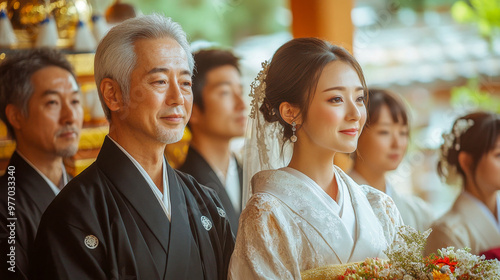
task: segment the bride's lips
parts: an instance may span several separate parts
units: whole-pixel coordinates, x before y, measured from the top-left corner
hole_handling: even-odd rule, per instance
[[[398,154],[391,154],[387,157],[389,157],[389,159],[394,160],[398,160],[400,157],[400,155]]]
[[[355,129],[349,129],[338,131],[341,133],[351,136],[356,136],[358,133],[359,129],[353,128]]]
[[[236,122],[239,123],[245,123],[247,119],[246,116],[240,116],[236,118]]]

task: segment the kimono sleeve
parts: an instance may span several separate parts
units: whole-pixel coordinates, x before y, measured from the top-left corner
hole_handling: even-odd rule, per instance
[[[29,268],[28,252],[32,243],[34,234],[33,231],[36,227],[36,223],[19,208],[15,210],[15,220],[11,220],[9,215],[7,213],[7,197],[0,197],[0,219],[2,222],[0,225],[0,279],[28,279],[28,266]]]
[[[102,236],[96,233],[92,234],[72,225],[62,222],[49,222],[43,223],[43,219],[35,241],[35,248],[32,256],[32,279],[119,279],[110,275],[106,275],[106,271],[110,271],[110,267],[104,268],[104,258],[106,250],[106,246],[98,242],[103,240]]]
[[[296,249],[296,243],[286,223],[286,219],[281,211],[277,210],[281,206],[276,201],[270,200],[263,202],[259,200],[261,195],[256,195],[250,200],[241,216],[235,249],[229,267],[229,279],[300,279],[300,271]]]

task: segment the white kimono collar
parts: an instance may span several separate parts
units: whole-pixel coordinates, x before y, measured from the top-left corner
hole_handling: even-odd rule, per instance
[[[276,197],[289,207],[291,211],[304,218],[306,222],[316,229],[338,258],[339,263],[345,263],[364,260],[368,256],[380,256],[382,251],[387,247],[382,227],[378,219],[373,212],[370,204],[358,185],[339,168],[334,166],[336,176],[345,182],[350,195],[356,219],[356,240],[353,240],[342,222],[340,217],[332,211],[332,199],[316,184],[306,184],[296,176],[291,176],[288,172],[280,170],[265,171],[261,176],[269,176],[265,184],[253,185],[253,193],[267,193]]]
[[[458,197],[453,207],[458,213],[462,213],[464,220],[474,228],[481,229],[477,231],[481,235],[481,239],[482,239],[488,242],[493,242],[496,240],[500,240],[500,233],[498,227],[498,223],[491,221],[495,218],[488,218],[478,205],[479,201],[475,201],[474,197],[464,191]],[[492,215],[488,209],[489,215],[493,216]]]
[[[494,216],[483,202],[478,199],[468,192],[464,190],[463,194],[470,202],[475,204],[476,206],[492,224],[496,226],[498,232],[500,233],[500,225],[499,220],[494,217]],[[497,191],[496,199],[497,205],[497,210],[496,208],[497,214],[497,218],[498,216],[500,220],[499,205],[500,195]]]

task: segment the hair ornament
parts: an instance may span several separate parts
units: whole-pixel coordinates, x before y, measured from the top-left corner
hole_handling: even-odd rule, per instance
[[[252,99],[250,104],[251,110],[250,114],[250,118],[255,119],[256,117],[256,113],[259,109],[259,104],[263,103],[265,98],[265,94],[266,84],[265,79],[266,79],[270,63],[266,60],[266,61],[262,62],[262,70],[258,74],[254,81],[250,84],[251,90],[249,95]]]
[[[454,142],[455,143],[454,148],[457,152],[458,151],[460,150],[460,138],[468,129],[474,125],[474,121],[471,119],[461,119],[457,120],[450,133],[447,133],[443,134],[444,143],[443,146],[443,150],[444,156],[447,156],[448,151],[453,145]]]
[[[447,159],[450,149],[453,148],[457,152],[459,152],[461,147],[460,144],[460,138],[468,129],[474,125],[474,121],[471,119],[458,119],[455,123],[450,133],[444,133],[443,136],[444,142],[441,147],[440,164],[442,169],[443,175],[446,177],[445,182],[450,185],[454,185],[458,183],[461,178],[458,173],[456,166],[449,164]]]

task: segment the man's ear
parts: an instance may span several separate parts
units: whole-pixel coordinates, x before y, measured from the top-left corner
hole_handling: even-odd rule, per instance
[[[5,109],[5,113],[8,121],[12,126],[15,130],[20,130],[22,125],[21,124],[22,119],[24,119],[24,117],[21,110],[16,106],[12,104],[8,104]]]
[[[300,109],[296,106],[294,106],[287,102],[282,102],[279,107],[280,114],[284,121],[290,124],[294,121],[295,121],[297,125],[301,125],[301,118],[300,113],[299,115]]]
[[[191,116],[189,121],[190,123],[190,125],[195,125],[199,124],[200,121],[203,116],[202,117],[202,112],[198,105],[194,104],[193,104]]]
[[[473,165],[473,159],[471,155],[469,153],[465,152],[461,151],[463,152],[459,152],[458,157],[458,163],[468,178],[469,177],[473,177],[473,169],[472,171]]]
[[[101,82],[100,86],[100,90],[102,94],[103,99],[110,111],[116,112],[123,108],[123,100],[122,93],[120,87],[117,82],[109,78],[104,78]]]

